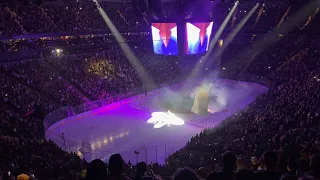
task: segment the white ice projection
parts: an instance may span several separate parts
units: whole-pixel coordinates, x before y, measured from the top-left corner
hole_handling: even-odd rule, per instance
[[[160,128],[166,125],[170,126],[171,125],[183,125],[184,123],[184,121],[180,118],[178,117],[174,114],[170,112],[170,110],[167,112],[154,112],[152,113],[152,117],[146,122],[154,124],[154,128]]]

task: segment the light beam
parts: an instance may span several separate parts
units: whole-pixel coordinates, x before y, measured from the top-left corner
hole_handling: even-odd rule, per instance
[[[95,3],[98,10],[104,20],[106,24],[109,28],[112,34],[115,38],[118,43],[124,54],[127,58],[133,67],[136,71],[138,75],[144,86],[145,87],[147,87],[147,89],[155,87],[155,83],[146,71],[138,59],[125,41],[124,39],[117,29],[108,16],[105,12],[100,5],[97,0],[93,0],[94,4]]]

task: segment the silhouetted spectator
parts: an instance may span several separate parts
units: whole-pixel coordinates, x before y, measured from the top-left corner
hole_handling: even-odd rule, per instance
[[[109,177],[108,175],[108,180],[128,180],[131,178],[129,178],[123,174],[124,168],[124,162],[122,156],[119,154],[114,154],[110,157],[109,161],[108,168],[110,172]]]
[[[146,175],[145,174],[145,173],[147,169],[147,166],[145,162],[139,162],[136,167],[136,174],[134,178],[132,179],[135,180],[139,180]]]
[[[236,180],[253,180],[253,171],[246,169],[240,169],[236,174]]]
[[[107,170],[106,166],[104,162],[98,159],[94,159],[96,160],[91,161],[88,166],[87,168],[86,175],[86,180],[105,180],[107,176]]]
[[[311,156],[310,167],[310,171],[311,169],[310,173],[299,179],[300,180],[319,180],[320,178],[320,155],[318,154]]]
[[[302,150],[300,154],[301,156],[301,157],[298,162],[299,168],[301,170],[305,172],[306,171],[309,169],[310,161],[310,152],[309,150],[305,148],[305,149]]]
[[[283,173],[283,174],[280,179],[280,180],[284,180],[282,179],[287,178],[292,177],[297,178],[296,175],[297,167],[296,163],[294,159],[290,158],[288,161],[287,166],[287,171]]]
[[[225,152],[222,158],[222,160],[223,170],[220,172],[212,172],[208,175],[207,180],[234,180],[235,178],[235,172],[234,172],[236,168],[236,161],[237,159],[234,153],[230,151],[226,151],[228,152]]]
[[[179,168],[174,175],[174,178],[172,179],[177,180],[199,180],[198,176],[197,175],[192,169],[188,168]]]
[[[153,177],[149,176],[144,176],[139,180],[155,180]]]
[[[272,151],[266,151],[262,156],[265,167],[265,171],[256,171],[254,174],[254,179],[259,180],[279,180],[280,176],[281,178],[281,173],[277,171],[277,161],[278,163],[277,157],[277,153]]]
[[[208,169],[204,167],[200,167],[197,171],[197,173],[200,179],[206,179],[209,173],[209,170]]]

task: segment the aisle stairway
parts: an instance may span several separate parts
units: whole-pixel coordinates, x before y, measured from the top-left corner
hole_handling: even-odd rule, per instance
[[[18,18],[17,14],[10,9],[11,8],[6,7],[5,10],[9,13],[10,13],[13,20],[20,28],[22,33],[25,34],[27,34],[27,32],[24,27],[23,27],[18,19]]]
[[[55,66],[53,61],[45,60],[47,61],[43,61],[47,64],[51,71],[53,71],[58,74],[59,74],[60,77],[64,80],[70,84],[74,91],[78,93],[80,96],[81,94],[82,99],[86,102],[88,103],[92,101],[93,97],[89,97],[91,96],[88,94],[80,88],[80,86],[74,83],[66,77],[64,73],[59,70],[60,69]]]
[[[14,76],[12,72],[8,71],[7,72],[4,68],[0,67],[0,71],[3,72],[4,75],[9,78],[13,81],[19,84],[21,84],[27,87],[34,92],[34,93],[43,95],[43,97],[45,97],[50,101],[56,104],[60,104],[59,103],[54,97],[54,96],[47,92],[41,89],[36,88],[29,85],[28,84],[27,82],[22,79],[18,78],[15,76]]]
[[[54,27],[57,31],[58,29],[58,27],[54,22],[43,8],[39,6],[39,7],[41,11],[44,15]]]

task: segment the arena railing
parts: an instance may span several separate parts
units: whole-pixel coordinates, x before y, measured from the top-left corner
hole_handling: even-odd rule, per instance
[[[114,102],[110,101],[111,100],[104,99],[98,100],[76,106],[70,106],[62,107],[48,114],[45,118],[43,122],[44,128],[44,132],[46,132],[50,126],[51,126],[59,121],[82,113],[108,105],[113,104],[118,104],[122,105],[123,104],[129,99],[126,98],[130,98],[139,94],[143,94],[143,89],[139,88],[135,88],[137,89],[133,89],[130,93],[125,96],[124,100],[114,100]],[[248,75],[242,75],[240,79],[239,80],[252,82],[261,84],[269,88],[270,86],[270,82],[269,80],[265,78],[247,74]],[[173,83],[179,82],[184,80],[184,77],[180,76],[178,78],[173,81],[159,85],[155,85],[151,86],[148,87],[148,91],[149,91],[166,86]]]

